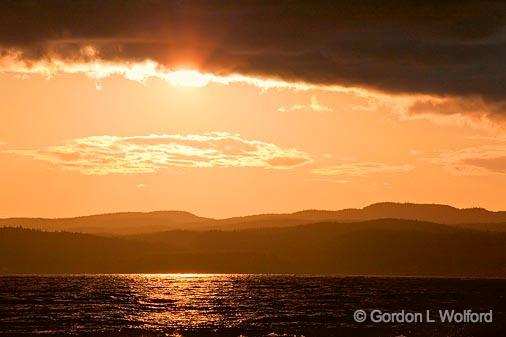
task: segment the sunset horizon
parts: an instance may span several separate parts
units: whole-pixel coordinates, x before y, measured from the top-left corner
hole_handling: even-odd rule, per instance
[[[186,213],[202,217],[212,219],[221,220],[233,218],[254,216],[261,215],[276,215],[291,214],[309,211],[313,211],[330,212],[346,210],[361,210],[372,206],[388,204],[399,205],[430,206],[434,206],[449,207],[458,210],[482,210],[490,212],[506,212],[506,209],[491,209],[479,206],[463,207],[457,207],[453,205],[441,203],[417,202],[378,201],[370,204],[362,205],[355,207],[340,207],[331,209],[327,208],[309,208],[278,210],[270,210],[247,213],[233,214],[226,214],[222,216],[214,216],[207,214],[203,214],[197,211],[186,209],[173,209],[169,208],[161,209],[124,209],[112,210],[103,212],[91,213],[74,214],[59,216],[43,216],[39,215],[29,216],[18,215],[10,216],[0,216],[0,220],[4,219],[21,218],[35,218],[56,219],[75,218],[102,215],[136,213],[149,214],[153,213],[176,212]]]

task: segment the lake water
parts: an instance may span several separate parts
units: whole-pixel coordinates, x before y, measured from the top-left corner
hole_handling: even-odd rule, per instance
[[[428,337],[451,336],[506,336],[506,280],[482,279],[401,278],[349,277],[274,275],[171,275],[73,275],[51,276],[0,276],[0,335],[13,336],[53,335],[96,336],[339,336],[421,336]],[[424,312],[428,310],[434,313],[441,309],[462,311],[468,309],[478,312],[493,311],[493,323],[391,323],[355,322],[353,315],[358,308],[367,312],[376,309],[386,312]]]

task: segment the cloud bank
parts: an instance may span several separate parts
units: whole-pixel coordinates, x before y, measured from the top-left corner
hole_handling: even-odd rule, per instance
[[[39,150],[6,150],[2,152],[33,158],[51,163],[54,167],[90,175],[150,173],[173,167],[202,168],[247,167],[254,167],[270,169],[290,169],[307,164],[312,161],[307,153],[294,149],[284,149],[274,144],[253,140],[246,140],[235,134],[217,132],[200,135],[180,135],[168,134],[125,137],[113,136],[98,136],[74,139],[66,142],[62,145],[52,146]]]
[[[395,94],[422,94],[446,97],[473,97],[473,103],[468,103],[458,112],[466,114],[478,101],[485,114],[500,117],[505,116],[506,84],[506,3],[499,1],[367,1],[291,1],[259,2],[242,0],[229,2],[191,1],[112,1],[18,0],[0,2],[0,58],[16,53],[27,66],[41,61],[88,62],[99,60],[106,62],[145,62],[149,60],[168,69],[191,68],[217,76],[236,74],[294,82],[367,88]],[[446,106],[438,105],[435,112],[447,113]],[[428,105],[418,104],[412,111],[423,109]]]

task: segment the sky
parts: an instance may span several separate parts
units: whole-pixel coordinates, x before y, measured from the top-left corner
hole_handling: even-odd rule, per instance
[[[504,129],[506,72],[503,62],[506,52],[506,6],[497,2],[450,2],[442,5],[388,1],[380,6],[374,2],[282,2],[261,6],[248,1],[216,5],[198,1],[164,2],[132,1],[35,2],[23,1],[0,4],[0,144],[0,216],[60,217],[120,211],[185,210],[204,216],[218,217],[309,209],[339,209],[386,201],[450,204],[459,207],[483,207],[494,210],[506,209],[506,133]]]

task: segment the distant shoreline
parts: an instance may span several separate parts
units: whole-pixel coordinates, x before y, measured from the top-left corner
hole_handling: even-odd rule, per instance
[[[473,276],[461,276],[449,275],[445,276],[437,275],[421,275],[417,276],[403,275],[347,275],[325,274],[312,274],[276,273],[64,273],[32,274],[28,273],[8,274],[4,274],[0,273],[0,277],[80,277],[117,276],[172,276],[188,278],[208,276],[250,276],[263,277],[299,277],[303,278],[307,277],[324,278],[366,278],[389,279],[445,279],[468,280],[506,280],[506,276],[489,277]]]

